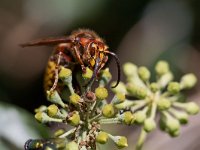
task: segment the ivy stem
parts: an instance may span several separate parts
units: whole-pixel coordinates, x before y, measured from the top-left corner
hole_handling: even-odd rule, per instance
[[[146,105],[146,102],[142,102],[144,103],[140,103],[136,105],[131,107],[131,111],[134,112],[139,109]]]
[[[142,128],[140,133],[139,138],[136,145],[136,150],[141,150],[147,135],[147,132]]]
[[[118,119],[120,118],[111,118],[107,119],[108,118],[99,120],[99,123],[102,124],[111,124],[120,123],[122,122]]]
[[[67,85],[71,94],[74,94],[74,90],[71,83]]]
[[[77,130],[75,129],[77,128],[74,128],[70,130],[59,136],[59,138],[64,138],[68,136]]]
[[[119,104],[115,105],[115,107],[119,109],[123,109],[129,107],[140,106],[138,105],[142,106],[146,104],[146,101],[144,100],[135,100],[133,101],[129,100],[125,100],[125,101]]]
[[[97,119],[102,116],[102,113],[99,113],[99,114],[90,119],[89,122],[91,122]]]
[[[156,102],[153,102],[151,110],[150,118],[153,119],[154,119],[156,114],[157,106]]]
[[[172,105],[179,108],[184,109],[188,106],[187,105],[186,103],[174,102]]]
[[[100,101],[96,101],[92,106],[91,111],[91,117],[93,115],[95,111],[97,106],[99,105]]]

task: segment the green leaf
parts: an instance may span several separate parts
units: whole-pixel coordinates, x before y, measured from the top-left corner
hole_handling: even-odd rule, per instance
[[[17,107],[13,105],[1,102],[0,103],[0,149],[2,150],[13,149],[17,150],[18,149],[23,149],[24,145],[24,144],[28,139],[32,139],[44,137],[46,135],[47,137],[47,132],[44,127],[42,127],[39,123],[38,124],[34,118],[34,115],[33,115],[26,111],[21,108]]]

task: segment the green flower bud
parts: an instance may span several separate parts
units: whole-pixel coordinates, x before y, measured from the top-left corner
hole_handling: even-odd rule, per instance
[[[119,85],[118,83],[117,87],[110,89],[115,93],[122,93],[126,94],[127,93],[125,84],[123,82],[119,82]],[[116,85],[116,82],[114,82],[110,85],[112,86]]]
[[[61,67],[61,69],[59,73],[59,77],[66,85],[71,84],[72,80],[72,71],[71,70],[67,68]]]
[[[99,87],[95,89],[95,93],[97,100],[104,100],[108,97],[108,93],[107,89],[102,87]]]
[[[135,121],[140,124],[141,124],[145,121],[146,117],[146,113],[143,111],[137,111],[135,114]]]
[[[52,91],[47,91],[47,97],[48,101],[53,102],[51,103],[57,104],[64,108],[65,106],[65,105],[62,100],[57,91],[54,91],[50,92]]]
[[[76,111],[72,114],[73,115],[69,117],[68,120],[69,124],[73,126],[75,126],[79,125],[80,121],[80,116],[78,112]]]
[[[150,84],[150,88],[153,93],[157,92],[159,89],[159,87],[157,83],[154,82]]]
[[[44,115],[46,117],[44,112],[39,112],[35,114],[35,119],[40,122],[42,123],[43,121]],[[48,116],[47,115],[47,117],[48,117]]]
[[[142,66],[143,67],[139,67],[138,72],[140,78],[144,81],[148,81],[150,77],[150,72],[146,67]]]
[[[109,83],[112,77],[111,72],[110,74],[109,68],[107,68],[101,71],[100,81],[100,85],[104,86]]]
[[[92,76],[93,75],[93,71],[87,67],[86,68],[86,72],[82,74],[82,77],[86,80],[90,79]]]
[[[171,102],[167,99],[165,98],[161,98],[161,99],[157,101],[158,109],[162,111],[165,110],[169,109],[171,106]]]
[[[180,132],[180,130],[175,130],[177,131],[169,132],[169,134],[171,137],[175,137],[179,136]]]
[[[47,112],[48,116],[53,117],[55,117],[57,114],[59,110],[57,106],[54,104],[50,105],[47,109]]]
[[[74,93],[68,98],[70,99],[70,103],[71,103],[76,106],[81,100],[81,98],[78,94]]]
[[[123,136],[113,136],[109,134],[109,137],[114,141],[116,145],[119,149],[123,148],[128,147],[127,138]]]
[[[188,114],[192,115],[196,115],[199,111],[199,106],[194,102],[188,102],[190,103],[186,103],[186,110]]]
[[[158,61],[155,67],[155,69],[156,73],[160,76],[169,72],[169,65],[166,61],[160,60],[162,61]]]
[[[128,62],[124,64],[123,67],[124,74],[128,77],[133,76],[137,71],[137,66],[132,63]]]
[[[108,134],[106,132],[100,131],[96,137],[96,142],[100,143],[101,144],[105,144],[108,140]]]
[[[139,87],[131,83],[128,83],[127,86],[127,90],[131,95],[141,99],[144,99],[147,95],[147,90],[145,88],[141,87]]]
[[[50,105],[47,109],[47,112],[48,116],[53,117],[51,118],[56,118],[65,119],[67,115],[66,114],[62,114],[59,109],[55,104]]]
[[[169,131],[170,132],[174,132],[180,129],[180,124],[178,120],[174,118],[169,115],[168,115],[165,121],[166,125],[166,127]]]
[[[35,109],[34,111],[35,113],[39,112],[43,112],[47,110],[47,106],[43,105],[39,106],[41,107]]]
[[[180,86],[178,82],[170,82],[167,88],[168,92],[172,94],[175,94],[179,93],[180,89]]]
[[[156,124],[154,119],[150,118],[147,118],[144,122],[144,130],[147,132],[149,132],[155,129],[156,128]]]
[[[58,119],[49,117],[45,112],[39,112],[35,114],[35,117],[38,122],[42,123],[55,122],[62,122],[62,119]]]
[[[78,145],[75,141],[70,141],[72,142],[67,143],[65,149],[66,150],[79,150],[79,146]]]
[[[113,99],[112,102],[113,104],[117,104],[121,103],[125,101],[125,94],[121,93],[116,93],[116,94]]]
[[[107,104],[103,106],[102,111],[103,116],[104,116],[108,118],[110,118],[114,116],[115,114],[114,106],[111,104]]]
[[[123,136],[118,136],[118,137],[115,141],[116,144],[119,149],[126,147],[128,147],[127,138]]]
[[[191,73],[189,74],[187,74],[182,77],[180,83],[181,89],[189,89],[195,86],[197,82],[197,79],[195,75]]]
[[[124,124],[129,125],[133,124],[135,120],[135,116],[129,111],[125,112],[122,114],[122,120]]]

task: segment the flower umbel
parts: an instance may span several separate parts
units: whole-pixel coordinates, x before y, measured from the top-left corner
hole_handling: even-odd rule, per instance
[[[62,67],[60,68],[59,77],[59,82],[62,88],[57,88],[53,91],[47,91],[47,100],[52,103],[50,106],[42,106],[35,110],[35,117],[37,121],[43,124],[47,124],[52,122],[63,125],[55,132],[53,138],[48,143],[45,139],[43,144],[41,140],[34,140],[25,144],[29,144],[33,150],[37,144],[45,146],[46,145],[51,148],[54,147],[60,150],[96,150],[96,143],[105,144],[110,140],[114,142],[117,148],[121,149],[128,146],[127,138],[123,136],[113,135],[108,131],[104,131],[101,126],[104,124],[123,124],[129,126],[137,124],[143,127],[136,146],[137,150],[141,149],[148,133],[156,129],[156,127],[160,125],[161,130],[168,133],[172,137],[178,136],[180,132],[180,127],[188,122],[189,115],[196,115],[199,111],[199,106],[195,103],[182,101],[182,91],[186,89],[191,89],[196,84],[197,80],[194,74],[187,74],[182,77],[179,82],[173,80],[173,75],[170,69],[169,64],[165,61],[160,61],[155,65],[155,70],[157,78],[155,82],[150,82],[151,74],[149,70],[144,66],[138,67],[130,62],[125,64],[123,68],[124,73],[127,79],[127,83],[120,82],[116,88],[113,88],[114,96],[108,101],[109,91],[106,87],[112,77],[112,76],[108,68],[101,70],[97,79],[99,84],[98,87],[93,90],[92,86],[93,82],[88,85],[89,88],[84,85],[89,81],[93,74],[93,72],[88,68],[86,68],[86,72],[82,73],[81,72],[73,73],[70,69]],[[157,113],[160,113],[160,117],[158,125],[155,119]],[[62,129],[64,125],[66,129]],[[72,128],[68,129],[69,125]],[[77,82],[73,82],[75,79]],[[41,147],[45,149],[47,147]]]
[[[183,102],[182,97],[182,89],[189,89],[195,86],[197,79],[194,74],[190,73],[185,75],[181,78],[180,82],[173,81],[173,75],[170,69],[169,64],[165,61],[161,60],[155,65],[155,70],[157,77],[156,81],[150,83],[150,71],[145,67],[137,67],[136,65],[129,63],[124,64],[124,73],[127,79],[127,83],[120,83],[124,85],[122,91],[126,91],[127,99],[123,102],[116,105],[117,109],[125,110],[130,109],[135,116],[135,122],[141,125],[143,125],[140,137],[136,146],[136,149],[141,149],[146,137],[148,132],[150,132],[155,129],[157,125],[155,120],[156,116],[156,113],[160,113],[160,126],[163,131],[167,132],[170,136],[174,137],[179,135],[180,126],[187,123],[189,115],[196,115],[199,111],[199,107],[196,103],[192,102]],[[113,90],[116,94],[119,91]]]

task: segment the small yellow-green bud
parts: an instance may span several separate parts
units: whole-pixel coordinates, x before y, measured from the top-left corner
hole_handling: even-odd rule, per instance
[[[168,99],[164,98],[161,98],[161,99],[157,101],[158,109],[162,111],[170,108],[171,107],[171,103]]]
[[[144,130],[147,132],[149,132],[155,129],[156,128],[156,124],[154,119],[150,118],[147,118],[144,122]]]
[[[106,132],[100,131],[96,137],[96,142],[100,143],[101,144],[105,144],[108,140],[108,134]]]
[[[186,110],[188,114],[193,115],[197,114],[199,111],[199,106],[194,102],[190,102],[186,104]]]
[[[147,89],[143,88],[144,87],[139,87],[131,83],[128,83],[127,86],[127,91],[132,95],[138,98],[143,99],[147,96]]]
[[[168,72],[169,72],[169,65],[166,61],[160,60],[162,61],[158,61],[155,67],[155,69],[156,73],[160,76]]]
[[[105,100],[108,96],[108,92],[106,88],[102,87],[99,87],[95,89],[95,93],[97,100]]]
[[[155,93],[156,92],[159,90],[159,87],[157,83],[154,82],[150,84],[150,87],[151,91]]]
[[[82,77],[87,80],[88,79],[90,79],[92,77],[93,73],[93,71],[87,67],[86,70],[86,72],[82,74]]]
[[[59,78],[62,79],[67,78],[72,75],[72,71],[71,70],[67,68],[61,67],[61,69],[59,73]]]
[[[191,73],[184,75],[181,79],[180,83],[181,89],[189,89],[195,86],[197,82],[197,79],[195,75]]]
[[[172,94],[177,94],[180,90],[180,86],[178,82],[170,82],[167,88],[168,92]]]
[[[57,106],[54,104],[50,105],[47,109],[47,112],[48,116],[53,117],[55,117],[57,114],[59,110]]]
[[[73,115],[69,117],[68,120],[69,124],[73,126],[75,126],[79,125],[80,121],[80,116],[78,112],[76,111],[72,114]]]
[[[180,125],[179,121],[175,118],[171,116],[172,115],[167,112],[164,112],[164,116],[161,116],[161,120],[162,118],[164,125],[165,123],[166,132],[167,130],[170,134],[170,132],[174,132],[180,129]]]
[[[118,83],[117,87],[110,89],[115,93],[120,93],[118,92],[126,94],[127,92],[125,84],[123,82],[119,82],[119,85]],[[112,86],[116,85],[116,82],[112,82],[111,85]]]
[[[141,124],[145,121],[146,117],[146,113],[143,111],[137,111],[135,114],[135,119],[136,117],[135,121],[140,124]]]
[[[116,96],[119,101],[122,102],[125,100],[125,94],[121,93],[117,93]]]
[[[143,67],[139,67],[138,72],[140,78],[144,81],[148,81],[150,77],[150,72],[146,67],[142,66]]]
[[[42,112],[39,112],[35,114],[35,117],[37,121],[42,122],[43,118],[43,114],[46,114]]]
[[[66,150],[79,150],[79,146],[78,145],[75,141],[70,141],[72,142],[67,143],[65,149]]]
[[[129,111],[125,112],[123,114],[123,121],[126,125],[130,125],[134,123],[135,119],[135,116]]]
[[[121,103],[125,101],[125,94],[123,93],[116,93],[116,94],[113,99],[112,102],[112,103],[117,104]]]
[[[65,105],[62,100],[57,91],[47,91],[47,97],[48,101],[49,101],[55,104],[58,104],[64,108],[65,106]]]
[[[81,98],[78,94],[74,93],[68,98],[70,99],[70,103],[71,103],[76,106],[81,100]]]
[[[55,131],[54,134],[55,137],[59,137],[61,135],[65,133],[65,130],[61,129],[59,129]]]
[[[146,98],[147,94],[147,90],[146,89],[141,87],[142,88],[137,88],[136,95],[138,98],[142,99]]]
[[[167,118],[166,121],[166,127],[169,131],[170,132],[174,132],[180,129],[180,124],[178,120],[174,118],[170,117],[171,118]]]
[[[41,107],[35,109],[34,111],[35,113],[39,112],[43,112],[47,110],[47,106],[43,105],[39,106]]]
[[[111,72],[110,74],[109,68],[107,68],[101,71],[100,81],[100,84],[104,86],[109,83],[112,77]]]
[[[103,106],[102,111],[103,116],[104,116],[108,118],[110,118],[114,116],[115,114],[114,106],[111,104],[107,104]]]
[[[39,112],[35,114],[35,117],[37,121],[41,123],[54,122],[62,122],[62,119],[52,118],[48,116],[45,112]]]
[[[171,137],[175,137],[179,136],[180,132],[180,130],[175,130],[177,131],[171,132],[169,130],[169,134]]]
[[[120,149],[123,148],[128,147],[127,138],[123,136],[114,136],[113,140],[118,148]]]
[[[124,74],[128,77],[133,76],[137,71],[137,66],[135,64],[128,62],[124,64],[123,67]]]
[[[72,71],[71,70],[67,68],[61,67],[61,69],[59,73],[59,78],[67,85],[71,83],[72,81]]]

